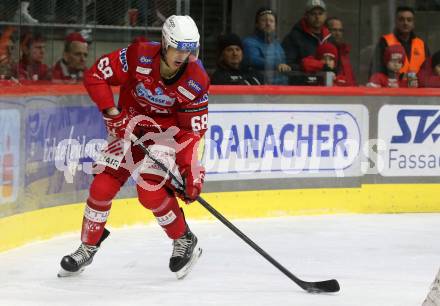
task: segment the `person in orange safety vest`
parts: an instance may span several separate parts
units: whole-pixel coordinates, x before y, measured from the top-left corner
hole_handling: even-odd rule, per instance
[[[385,73],[386,69],[383,58],[386,47],[394,45],[401,45],[405,49],[406,55],[400,72],[404,74],[404,78],[408,77],[413,78],[419,71],[422,65],[429,56],[429,49],[426,43],[414,33],[415,21],[415,12],[413,8],[404,6],[401,6],[396,9],[395,20],[395,28],[394,32],[382,36],[376,47],[372,62],[370,68],[370,76],[375,73],[380,72]]]

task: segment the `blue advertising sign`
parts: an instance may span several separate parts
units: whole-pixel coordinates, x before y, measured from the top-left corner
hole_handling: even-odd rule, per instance
[[[440,107],[437,105],[383,105],[379,111],[378,130],[379,145],[378,148],[378,169],[380,174],[384,176],[433,176],[438,177],[440,173]]]
[[[228,180],[266,178],[301,177],[310,177],[361,176],[362,144],[368,140],[368,111],[364,105],[262,105],[244,104],[238,105],[222,104],[210,106],[209,115],[209,129],[206,134],[204,160],[207,171],[207,180]]]
[[[64,191],[74,191],[87,189],[91,181],[91,168],[92,162],[104,144],[107,134],[98,109],[94,106],[75,106],[71,107],[49,107],[42,109],[28,109],[25,121],[25,145],[26,149],[25,158],[25,187],[33,186],[47,194],[52,194]]]

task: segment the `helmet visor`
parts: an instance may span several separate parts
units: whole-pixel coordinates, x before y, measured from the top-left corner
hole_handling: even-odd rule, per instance
[[[184,52],[189,52],[188,62],[189,61],[195,61],[198,59],[199,51],[199,43],[197,42],[192,42],[178,41],[176,47],[177,51]]]

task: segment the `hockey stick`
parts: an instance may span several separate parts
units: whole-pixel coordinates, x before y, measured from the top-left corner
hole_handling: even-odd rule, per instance
[[[199,196],[195,199],[213,215],[226,226],[256,251],[294,282],[303,289],[310,293],[334,292],[338,292],[340,288],[338,281],[334,279],[315,282],[308,282],[300,279],[294,275],[288,270],[273,258],[242,232],[207,202],[201,197]],[[183,195],[185,192],[185,188],[184,183],[177,179],[175,175],[161,162],[152,156],[151,152],[135,135],[131,134],[130,137],[134,145],[138,145],[150,159],[158,165],[164,172],[168,173],[171,178],[179,186],[179,190]]]

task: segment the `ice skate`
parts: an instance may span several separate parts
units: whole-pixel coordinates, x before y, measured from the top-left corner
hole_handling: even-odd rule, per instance
[[[432,283],[430,291],[422,305],[423,306],[440,306],[440,271],[439,271],[433,283]]]
[[[202,251],[198,244],[198,240],[196,236],[188,229],[184,235],[180,238],[173,241],[173,250],[172,255],[170,259],[169,267],[172,272],[175,272],[178,279],[183,279],[190,271],[201,255]]]
[[[69,255],[64,256],[61,261],[61,269],[58,274],[58,277],[64,277],[76,275],[80,274],[85,268],[87,266],[92,263],[94,256],[99,248],[100,247],[94,246],[90,246],[82,243],[76,251]]]
[[[82,243],[77,250],[69,255],[64,256],[60,262],[61,268],[58,273],[58,277],[67,277],[77,275],[84,271],[85,267],[91,264],[96,253],[99,249],[101,242],[107,238],[110,233],[106,228],[100,240],[96,246],[89,245]]]

